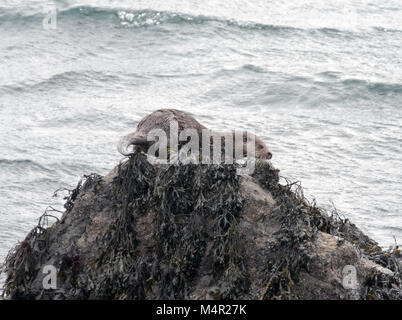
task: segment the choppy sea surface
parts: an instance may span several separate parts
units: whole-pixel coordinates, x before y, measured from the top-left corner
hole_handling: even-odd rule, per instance
[[[305,0],[295,1],[269,0],[143,1],[75,1],[3,0],[0,4],[0,262],[16,242],[22,240],[49,204],[62,209],[62,197],[52,197],[54,191],[61,187],[73,188],[83,174],[94,172],[106,174],[122,159],[115,148],[120,136],[134,130],[140,119],[156,109],[166,107],[187,110],[208,127],[221,130],[238,128],[252,130],[266,142],[274,155],[272,162],[286,178],[301,181],[307,195],[325,209],[333,205],[383,247],[402,241],[402,7],[401,1],[361,0]],[[43,20],[56,24],[43,26]]]

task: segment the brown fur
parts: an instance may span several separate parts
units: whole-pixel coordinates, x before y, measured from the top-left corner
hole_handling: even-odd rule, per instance
[[[138,148],[147,149],[152,142],[147,140],[147,136],[150,131],[157,128],[163,130],[169,138],[170,134],[170,121],[177,121],[179,133],[186,129],[195,129],[200,137],[200,141],[201,143],[202,130],[208,129],[198,122],[194,117],[187,113],[176,109],[159,109],[143,118],[139,123],[135,132],[124,137],[122,139],[119,144],[119,152],[125,155],[132,153],[127,150],[128,146],[134,145],[134,150]],[[269,159],[273,156],[263,141],[253,134],[249,133],[255,137],[255,150],[256,158]],[[247,131],[243,131],[243,141],[241,142],[243,146],[243,155],[247,155]],[[181,142],[179,148],[185,143],[187,142]],[[222,140],[222,145],[224,145],[224,140]]]

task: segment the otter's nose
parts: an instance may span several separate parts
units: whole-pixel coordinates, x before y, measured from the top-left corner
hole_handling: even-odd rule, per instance
[[[267,158],[268,160],[272,158],[272,153],[270,152],[267,153]]]

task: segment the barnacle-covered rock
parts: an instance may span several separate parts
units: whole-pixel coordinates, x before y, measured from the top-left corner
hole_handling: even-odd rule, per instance
[[[48,209],[37,226],[9,254],[4,265],[7,278],[4,287],[4,297],[12,299],[401,299],[400,251],[396,248],[385,251],[347,220],[341,219],[335,210],[329,214],[304,198],[300,185],[290,183],[280,184],[278,171],[267,162],[257,162],[253,176],[238,176],[235,165],[151,165],[142,153],[136,153],[104,177],[94,174],[87,176],[68,197],[62,217],[46,229],[45,221],[54,217]],[[44,287],[45,267],[51,265],[57,271],[56,288]]]

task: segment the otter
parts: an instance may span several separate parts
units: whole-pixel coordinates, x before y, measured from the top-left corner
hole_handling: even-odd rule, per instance
[[[201,124],[192,116],[188,113],[175,109],[159,109],[146,116],[138,123],[136,131],[123,137],[118,144],[118,150],[123,156],[128,156],[139,150],[147,150],[153,142],[147,140],[147,137],[150,132],[155,129],[159,129],[165,132],[168,138],[170,136],[171,124],[174,120],[177,123],[179,135],[183,130],[190,129],[195,130],[199,137],[209,131],[209,135],[216,135],[221,137],[223,146],[225,143],[225,137],[230,136],[235,137],[235,131],[227,133],[223,132],[218,132],[210,130]],[[255,135],[246,131],[242,132],[243,139],[239,140],[234,138],[233,151],[234,152],[236,145],[240,143],[240,147],[243,156],[247,156],[247,145],[253,140],[255,144],[255,157],[261,159],[272,159],[272,154],[263,141]],[[180,148],[187,142],[180,142],[178,147]],[[134,146],[130,151],[129,146]],[[213,143],[212,136],[211,138],[211,143]]]

